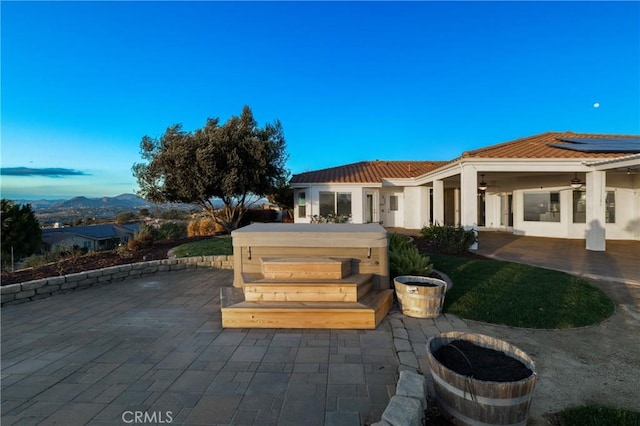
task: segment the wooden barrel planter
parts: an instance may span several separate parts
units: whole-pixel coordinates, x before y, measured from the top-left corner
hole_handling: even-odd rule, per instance
[[[451,421],[458,425],[526,425],[532,396],[536,381],[535,365],[532,359],[524,352],[511,344],[495,338],[475,333],[447,332],[430,338],[427,343],[427,354],[434,385],[436,399],[442,411],[452,417]],[[479,380],[472,376],[460,374],[448,368],[435,357],[439,349],[446,346],[449,350],[454,342],[469,342],[479,347],[501,352],[508,357],[520,362],[525,373],[530,375],[518,381],[499,381]],[[465,361],[470,364],[469,359],[465,355]],[[474,375],[481,376],[477,369]]]
[[[394,283],[397,298],[404,315],[417,318],[435,318],[440,315],[444,302],[445,294],[447,290],[447,283],[443,280],[431,277],[421,276],[402,275],[395,278]]]

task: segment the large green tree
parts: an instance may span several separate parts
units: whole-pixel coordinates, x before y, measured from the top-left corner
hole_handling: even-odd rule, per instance
[[[8,199],[1,199],[1,247],[2,265],[3,267],[10,264],[12,260],[12,254],[15,260],[37,253],[42,245],[42,234],[40,225],[34,213],[30,204],[19,205]]]
[[[280,121],[259,127],[249,107],[245,106],[240,116],[234,116],[221,126],[219,118],[209,118],[203,128],[190,132],[184,131],[181,125],[174,125],[168,128],[163,135],[154,139],[144,135],[141,142],[141,155],[144,162],[134,164],[133,173],[139,184],[138,194],[151,202],[175,202],[197,204],[211,217],[228,231],[235,229],[249,206],[258,199],[274,192],[288,174],[285,165],[287,159],[285,139]],[[220,208],[215,208],[214,199],[220,199],[225,205]]]

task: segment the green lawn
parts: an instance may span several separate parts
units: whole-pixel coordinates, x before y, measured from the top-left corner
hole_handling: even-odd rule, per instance
[[[597,406],[585,406],[565,410],[558,414],[561,426],[598,426],[605,425],[628,426],[636,426],[640,425],[640,412],[633,411],[616,408]]]
[[[484,260],[435,254],[428,254],[435,268],[447,274],[453,280],[453,288],[446,294],[444,310],[467,319],[527,328],[568,328],[584,326],[598,323],[612,315],[614,311],[614,304],[604,293],[584,280],[565,273],[515,263],[491,260]]]
[[[174,249],[175,256],[179,258],[183,257],[198,256],[229,255],[233,254],[231,237],[226,236],[224,237],[215,237],[184,244],[179,246]]]

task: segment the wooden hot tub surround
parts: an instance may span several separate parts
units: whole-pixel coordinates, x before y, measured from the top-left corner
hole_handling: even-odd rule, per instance
[[[386,230],[377,224],[356,225],[344,224],[254,224],[233,232],[234,260],[234,287],[221,289],[222,326],[232,328],[308,328],[341,329],[374,329],[387,314],[393,302],[393,293],[389,286]]]

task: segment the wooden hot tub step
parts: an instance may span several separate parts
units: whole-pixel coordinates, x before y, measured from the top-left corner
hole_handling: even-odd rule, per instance
[[[288,280],[264,278],[259,274],[244,274],[244,293],[246,301],[285,301],[308,302],[356,302],[372,289],[372,274],[356,274],[340,279],[331,280],[315,278],[293,279]]]
[[[266,257],[262,259],[262,272],[265,278],[276,279],[301,279],[308,278],[331,279],[341,279],[351,274],[351,258],[319,257]]]
[[[249,301],[243,300],[242,290],[231,287],[221,288],[221,300],[222,326],[228,328],[306,328],[329,329],[375,329],[390,310],[393,300],[393,290],[372,290],[359,302],[283,302]]]

